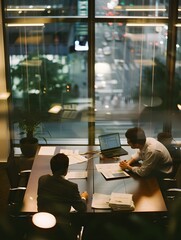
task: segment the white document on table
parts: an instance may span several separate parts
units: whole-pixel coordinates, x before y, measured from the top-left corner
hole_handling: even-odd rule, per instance
[[[92,204],[91,206],[92,208],[101,209],[110,209],[111,207],[109,205],[110,195],[97,193],[94,193],[93,196],[92,200]]]
[[[52,156],[56,153],[55,152],[56,147],[54,146],[47,146],[49,147],[45,146],[41,146],[43,147],[40,147],[38,154],[39,155],[47,155]]]
[[[98,172],[107,171],[115,171],[120,170],[120,168],[119,163],[106,163],[108,164],[102,163],[104,164],[95,164],[96,168]]]
[[[87,171],[71,171],[67,173],[66,178],[69,179],[82,179],[87,178]]]
[[[120,169],[119,170],[107,171],[103,171],[101,172],[103,175],[107,180],[111,179],[115,179],[126,178],[130,176],[129,174],[124,171]]]
[[[17,147],[14,147],[14,155],[16,155],[17,156],[22,154],[21,149]]]
[[[60,153],[62,153],[66,154],[69,158],[69,165],[80,163],[87,161],[89,160],[85,157],[83,155],[82,157],[79,153],[79,150],[77,149],[78,150],[66,149],[60,149]]]
[[[129,174],[124,171],[120,168],[119,163],[114,163],[110,164],[96,164],[96,168],[98,172],[102,173],[105,178],[107,179],[111,179],[122,178],[129,177]]]

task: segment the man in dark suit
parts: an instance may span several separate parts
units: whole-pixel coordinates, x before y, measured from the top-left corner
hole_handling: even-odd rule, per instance
[[[39,178],[38,185],[38,198],[37,196],[38,211],[42,211],[51,213],[57,218],[57,223],[61,226],[66,226],[68,234],[70,232],[70,228],[69,213],[72,207],[79,212],[86,212],[86,201],[88,197],[87,192],[79,193],[78,186],[77,184],[65,179],[68,170],[69,162],[69,157],[62,153],[58,153],[58,154],[52,157],[50,161],[50,165],[53,175],[44,175]]]

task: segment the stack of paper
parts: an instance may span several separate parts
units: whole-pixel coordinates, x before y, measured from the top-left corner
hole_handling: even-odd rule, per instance
[[[93,196],[92,203],[91,207],[93,208],[100,209],[110,209],[109,203],[110,197],[110,195],[103,194],[99,193],[94,193]]]
[[[109,205],[114,211],[127,210],[134,210],[135,206],[134,208],[134,203],[132,198],[132,194],[119,193],[115,193],[113,192],[110,197]]]
[[[115,211],[121,211],[126,210],[131,211],[135,209],[134,203],[132,198],[132,194],[118,193],[114,193],[114,192],[110,195],[98,193],[94,193],[93,196],[91,208],[102,209],[111,209]]]

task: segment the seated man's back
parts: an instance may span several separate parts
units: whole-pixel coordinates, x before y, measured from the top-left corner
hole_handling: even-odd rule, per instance
[[[65,240],[69,240],[76,239],[77,234],[80,232],[80,227],[79,222],[73,225],[70,221],[69,214],[72,206],[77,212],[86,212],[86,200],[88,196],[87,192],[79,193],[78,186],[77,184],[65,179],[68,170],[69,162],[69,158],[65,154],[59,153],[53,157],[50,161],[50,166],[53,174],[51,175],[47,174],[40,177],[38,182],[37,203],[38,207],[38,211],[48,212],[53,214],[56,218],[58,230],[58,235],[63,234]]]
[[[37,200],[38,204],[38,211],[45,211],[58,215],[64,216],[68,213],[70,212],[71,206],[75,208],[78,211],[86,211],[86,205],[83,203],[78,190],[77,184],[74,183],[69,181],[62,177],[57,174],[53,174],[55,175],[45,175],[40,177],[38,187],[38,196]]]

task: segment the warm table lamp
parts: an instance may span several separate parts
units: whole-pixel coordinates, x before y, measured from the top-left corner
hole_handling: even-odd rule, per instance
[[[34,225],[40,228],[46,229],[54,227],[56,223],[56,219],[52,214],[45,212],[39,212],[35,214],[34,214],[32,218],[32,221]]]

